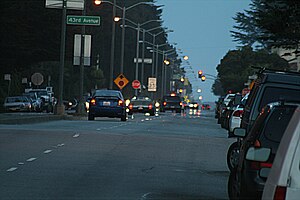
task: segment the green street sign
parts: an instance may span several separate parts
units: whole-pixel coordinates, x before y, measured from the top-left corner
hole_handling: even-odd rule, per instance
[[[78,16],[71,15],[67,16],[67,24],[72,25],[100,25],[100,17],[98,16]]]

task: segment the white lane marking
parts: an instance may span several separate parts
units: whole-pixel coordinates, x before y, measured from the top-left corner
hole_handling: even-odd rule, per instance
[[[30,158],[25,161],[29,162],[32,162],[38,158]]]
[[[62,144],[58,144],[57,147],[61,147],[65,145],[63,142]]]
[[[46,150],[42,153],[47,154],[52,152],[52,150]]]
[[[150,192],[145,194],[144,194],[141,199],[142,200],[147,199],[148,195],[153,194]]]
[[[76,138],[80,136],[80,134],[76,133],[78,134],[73,135],[73,138]]]
[[[20,162],[19,161],[18,165],[24,165],[26,163]]]
[[[141,122],[144,122],[144,119],[142,119]]]
[[[5,171],[9,172],[12,172],[18,169],[17,167],[13,167],[7,170]]]

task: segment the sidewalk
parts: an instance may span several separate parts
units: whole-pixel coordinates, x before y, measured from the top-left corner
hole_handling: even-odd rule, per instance
[[[85,116],[79,116],[74,114],[67,114],[67,113],[63,115],[55,115],[52,113],[0,113],[0,124],[23,124],[38,123],[50,121],[61,120],[84,120],[88,118]]]

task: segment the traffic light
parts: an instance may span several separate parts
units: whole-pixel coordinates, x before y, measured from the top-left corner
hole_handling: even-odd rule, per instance
[[[203,74],[203,72],[204,71],[200,70],[198,72],[198,78],[201,78]]]
[[[205,81],[206,79],[205,75],[202,75],[201,78],[202,81]]]

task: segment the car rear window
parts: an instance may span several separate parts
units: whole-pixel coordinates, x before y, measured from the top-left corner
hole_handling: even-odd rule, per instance
[[[133,99],[132,104],[137,105],[147,105],[152,101],[146,100],[134,100]]]
[[[95,92],[94,96],[101,97],[117,97],[121,99],[123,98],[120,92],[119,91],[109,90],[99,90]]]
[[[294,106],[287,106],[283,107],[280,107],[275,109],[271,115],[265,128],[264,132],[264,136],[270,141],[279,143],[280,142],[284,132],[287,127],[290,120],[294,112],[296,107]]]
[[[260,105],[258,109],[260,111],[263,107],[269,103],[279,101],[290,101],[299,102],[300,100],[300,90],[295,89],[291,89],[275,87],[266,87],[259,105]]]

